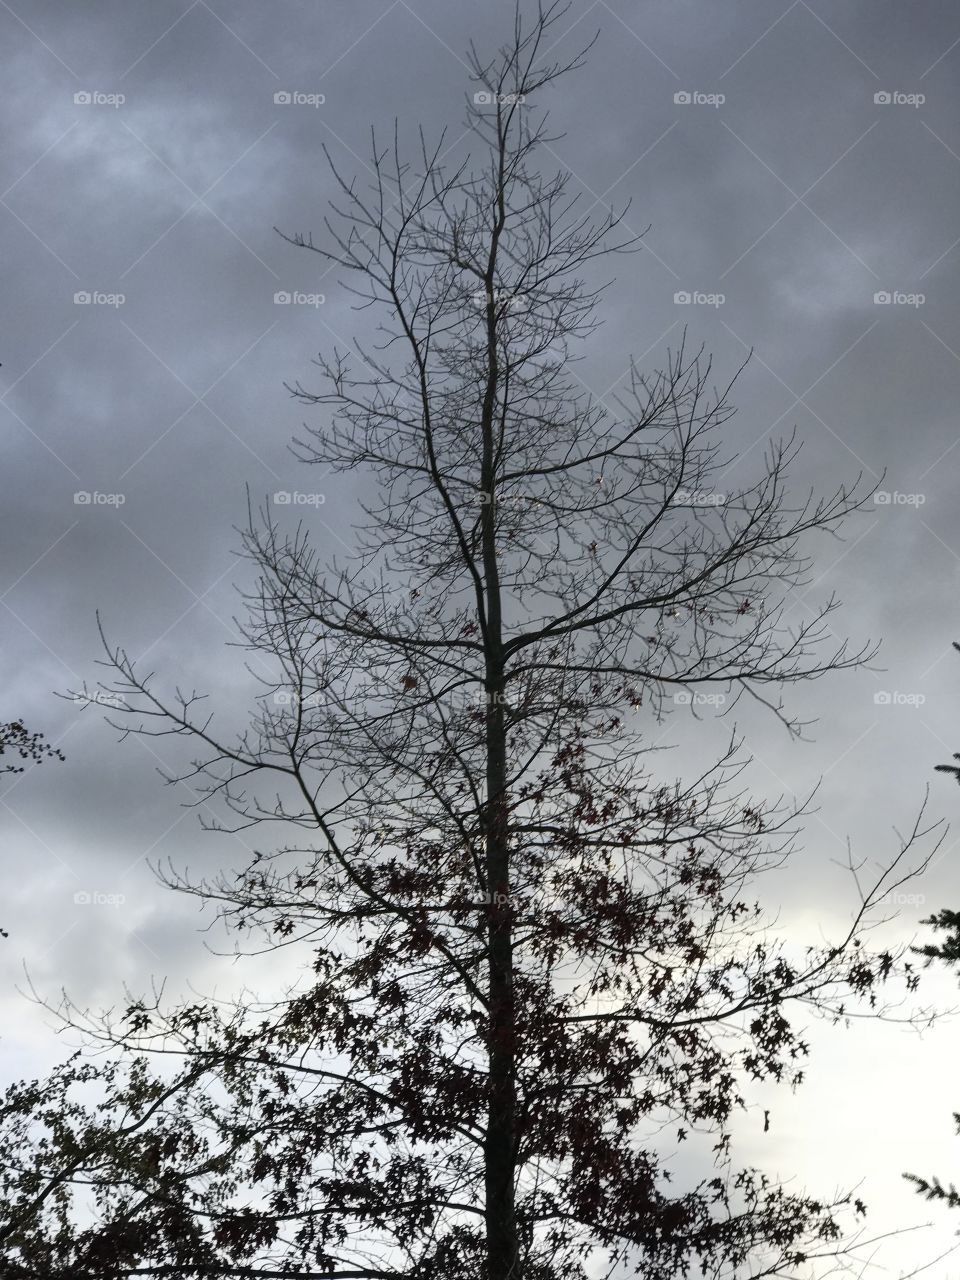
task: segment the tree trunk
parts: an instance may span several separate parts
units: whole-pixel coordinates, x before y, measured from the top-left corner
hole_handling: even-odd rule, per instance
[[[482,439],[481,488],[487,499],[482,510],[482,547],[485,590],[486,783],[485,864],[488,907],[487,941],[489,985],[488,1051],[488,1114],[484,1148],[487,1280],[521,1280],[515,1199],[516,1129],[517,1105],[515,1067],[516,1043],[515,995],[513,980],[513,907],[510,898],[505,697],[501,596],[496,528],[497,485],[494,423],[499,374],[495,302],[495,265],[506,214],[503,192],[505,139],[497,119],[500,138],[498,200],[485,281],[487,296],[487,373],[481,416]]]
[[[506,745],[502,678],[491,687],[488,681],[487,748],[488,823],[486,833],[486,872],[489,897],[488,940],[489,987],[489,1097],[485,1152],[485,1174],[488,1280],[521,1280],[515,1204],[516,1114],[515,1052],[516,1044],[512,925],[506,791]]]

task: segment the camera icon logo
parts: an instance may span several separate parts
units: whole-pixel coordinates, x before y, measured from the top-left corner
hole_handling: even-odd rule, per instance
[[[74,304],[79,305],[89,305],[92,301],[92,295],[87,291],[79,291],[74,293],[73,298]]]
[[[692,100],[691,93],[688,91],[676,91],[673,96],[673,103],[679,105],[689,105]]]
[[[494,97],[492,93],[488,91],[478,91],[473,96],[474,105],[490,105],[494,102]]]
[[[679,305],[687,305],[691,304],[692,299],[689,291],[682,290],[674,293],[673,298],[674,304]]]
[[[278,291],[274,293],[274,304],[279,305],[287,305],[291,303],[292,299],[291,294],[287,291]]]
[[[73,501],[75,505],[87,505],[91,504],[92,498],[91,493],[87,491],[76,491],[73,496]]]
[[[887,91],[879,91],[874,94],[873,99],[875,105],[888,105],[892,102],[891,93]]]
[[[73,102],[77,105],[89,105],[92,101],[92,94],[88,91],[78,91],[73,96]]]
[[[273,494],[273,503],[280,505],[290,505],[292,501],[292,494],[288,491],[279,491]]]
[[[292,100],[292,94],[288,91],[279,91],[274,93],[273,98],[274,105],[289,105]]]
[[[873,298],[874,305],[888,305],[892,302],[890,291],[882,290],[874,293]]]
[[[89,891],[78,891],[73,896],[73,900],[76,905],[90,905],[92,898]]]

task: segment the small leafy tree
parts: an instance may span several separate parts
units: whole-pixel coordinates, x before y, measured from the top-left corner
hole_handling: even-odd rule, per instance
[[[957,966],[960,962],[960,912],[948,909],[943,909],[920,923],[931,926],[935,932],[943,935],[939,942],[926,944],[912,950],[923,958],[928,965],[935,961],[940,961],[949,966]],[[916,1191],[928,1200],[944,1201],[951,1208],[960,1207],[960,1193],[952,1183],[945,1187],[935,1175],[929,1180],[914,1174],[904,1174],[905,1178],[914,1184]],[[952,774],[960,783],[960,767],[953,765],[937,765],[935,770]],[[954,1112],[953,1119],[960,1136],[960,1113]],[[960,652],[960,645],[954,640],[953,647]],[[960,760],[960,753],[954,753],[954,759]]]
[[[788,594],[807,577],[806,540],[836,528],[869,497],[856,486],[794,505],[785,488],[793,441],[771,443],[755,482],[731,492],[720,432],[733,410],[702,354],[681,346],[651,375],[631,366],[622,417],[585,394],[572,373],[570,343],[591,333],[598,294],[584,279],[605,253],[625,251],[617,218],[580,215],[565,176],[540,174],[537,96],[582,61],[549,62],[546,46],[564,10],[552,3],[516,29],[496,59],[472,58],[478,93],[468,110],[485,162],[443,167],[444,142],[421,144],[416,167],[374,145],[371,191],[344,177],[327,244],[287,237],[345,272],[360,301],[385,317],[378,345],[320,359],[325,389],[292,392],[328,418],[298,444],[304,461],[374,480],[353,558],[324,567],[305,527],[283,530],[269,509],[250,517],[244,544],[259,572],[245,637],[272,669],[245,734],[224,740],[194,693],[161,694],[119,648],[106,647],[121,731],[189,740],[196,754],[184,773],[223,829],[260,832],[263,844],[242,874],[195,883],[171,869],[166,883],[216,905],[239,939],[302,950],[304,978],[280,1000],[198,1001],[169,1009],[159,996],[90,1020],[66,1002],[63,1017],[121,1055],[106,1069],[77,1059],[49,1080],[8,1092],[0,1149],[0,1247],[4,1277],[85,1280],[138,1276],[297,1277],[332,1280],[574,1280],[626,1266],[649,1279],[787,1275],[842,1253],[841,1218],[850,1198],[805,1195],[736,1160],[731,1127],[753,1081],[802,1082],[805,1014],[841,1020],[852,1003],[883,1016],[882,984],[917,979],[902,953],[870,952],[861,938],[879,898],[905,879],[921,820],[832,942],[801,947],[775,935],[750,886],[790,853],[802,804],[751,798],[740,782],[746,761],[735,733],[713,765],[683,780],[663,773],[657,746],[668,714],[756,698],[797,735],[802,727],[780,697],[786,686],[857,667],[872,650],[826,649],[834,600],[791,629]],[[668,1162],[684,1142],[701,1171],[676,1180]]]
[[[5,723],[0,723],[0,756],[12,754],[20,761],[38,763],[46,759],[57,759],[61,761],[65,759],[63,753],[46,742],[44,734],[28,730],[21,721],[15,720]],[[13,774],[22,774],[26,768],[26,764],[0,760],[0,775]],[[5,938],[10,935],[0,927],[0,936]]]
[[[63,761],[65,757],[61,751],[47,743],[43,733],[29,731],[20,720],[5,723],[0,723],[0,757],[6,754],[12,754],[22,761],[38,763],[45,759],[57,759]],[[27,764],[19,764],[12,761],[0,761],[0,774],[23,773]]]

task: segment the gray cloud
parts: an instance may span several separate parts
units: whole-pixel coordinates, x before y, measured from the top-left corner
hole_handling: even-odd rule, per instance
[[[462,148],[466,42],[492,47],[508,27],[512,2],[463,7],[430,0],[255,4],[17,1],[0,7],[8,102],[0,156],[0,227],[6,276],[0,331],[3,502],[0,512],[1,707],[60,740],[69,759],[6,784],[0,814],[12,937],[0,956],[0,992],[9,1015],[1,1049],[12,1075],[45,1058],[41,1031],[14,994],[22,959],[47,990],[66,984],[93,1004],[166,972],[174,985],[230,972],[202,953],[195,906],[158,888],[144,861],[168,857],[204,871],[246,856],[238,841],[204,834],[152,772],[157,762],[141,744],[118,745],[96,711],[51,696],[96,678],[96,608],[115,639],[173,683],[200,687],[237,717],[254,691],[231,641],[245,569],[233,558],[248,485],[257,499],[283,488],[324,491],[326,501],[309,515],[318,544],[335,554],[357,514],[354,487],[299,468],[287,448],[304,415],[282,383],[312,377],[311,358],[369,329],[323,261],[284,244],[271,228],[320,233],[333,185],[320,153],[324,144],[344,173],[365,176],[372,124],[386,140],[396,118],[411,145],[419,122],[433,138],[446,125],[452,155]],[[567,52],[600,28],[590,63],[545,101],[559,134],[548,160],[569,170],[585,206],[630,203],[627,224],[648,234],[639,253],[620,261],[580,375],[596,394],[613,398],[631,352],[654,363],[683,331],[715,352],[719,377],[755,349],[738,389],[729,445],[744,452],[731,484],[755,474],[765,441],[796,426],[804,442],[795,485],[828,487],[861,471],[891,493],[921,498],[873,506],[850,525],[845,543],[822,540],[806,607],[834,589],[845,602],[838,633],[884,638],[883,673],[862,673],[791,695],[821,719],[813,746],[788,743],[771,719],[746,713],[759,790],[801,790],[826,775],[800,862],[771,891],[796,927],[843,918],[848,887],[834,866],[847,833],[868,857],[886,854],[931,781],[939,812],[955,809],[955,793],[930,770],[960,744],[954,731],[960,664],[953,653],[960,544],[956,408],[960,369],[957,214],[960,191],[960,26],[950,3],[883,0],[649,4],[576,0],[556,52]],[[794,1141],[837,1100],[850,1115],[852,1085],[869,1067],[874,1085],[856,1090],[864,1125],[905,1060],[928,1076],[935,1104],[885,1137],[874,1158],[881,1190],[868,1197],[900,1224],[921,1218],[898,1181],[901,1168],[949,1167],[943,1133],[956,1102],[949,1047],[942,1033],[882,1063],[871,1035],[853,1033],[796,1111]],[[921,886],[929,908],[956,900],[955,857],[946,851]],[[832,1184],[858,1162],[840,1141],[803,1165]],[[323,305],[274,304],[276,291],[324,294]],[[274,103],[278,91],[325,95],[321,107]],[[875,93],[925,94],[923,105],[874,102]],[[74,903],[77,891],[124,896],[123,904]],[[876,692],[922,694],[924,704],[874,702]],[[721,305],[674,302],[682,292],[725,296]],[[125,95],[122,105],[74,102],[76,94]],[[675,94],[725,95],[721,105],[675,102]],[[686,752],[706,740],[676,724]],[[124,498],[77,505],[77,491]],[[925,909],[917,906],[894,929],[909,931]],[[75,304],[79,292],[125,298]],[[875,303],[881,291],[925,299]]]

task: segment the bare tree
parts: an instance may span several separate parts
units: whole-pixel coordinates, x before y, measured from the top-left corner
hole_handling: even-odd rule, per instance
[[[754,1080],[802,1081],[803,1015],[884,1014],[880,985],[916,976],[900,954],[869,952],[861,938],[881,897],[905,878],[919,823],[831,944],[799,948],[774,934],[748,886],[791,852],[802,803],[751,799],[740,782],[747,760],[735,731],[713,767],[681,781],[656,768],[664,720],[674,711],[758,699],[795,735],[804,727],[782,702],[785,686],[858,666],[873,652],[830,643],[833,600],[791,630],[789,594],[808,579],[807,537],[836,529],[868,496],[856,486],[794,504],[784,486],[795,443],[771,443],[755,483],[731,492],[720,432],[732,412],[727,389],[712,391],[710,362],[683,343],[653,375],[631,366],[619,414],[583,390],[567,347],[592,333],[601,285],[587,282],[605,255],[638,247],[614,213],[597,222],[580,213],[565,176],[540,174],[537,95],[583,61],[550,62],[545,47],[564,10],[550,3],[489,62],[472,52],[477,93],[467,109],[485,164],[444,166],[444,137],[410,165],[374,141],[371,190],[337,173],[340,195],[322,245],[301,234],[286,238],[344,270],[359,302],[384,316],[378,342],[320,360],[324,389],[290,388],[322,417],[297,444],[304,462],[374,479],[353,557],[325,568],[305,527],[283,529],[270,508],[252,514],[243,541],[259,572],[245,639],[274,672],[240,740],[223,741],[194,693],[165,698],[120,649],[106,646],[123,732],[185,737],[195,761],[181,775],[223,830],[259,830],[264,844],[245,873],[199,884],[171,869],[166,882],[216,904],[240,937],[302,947],[311,958],[304,981],[278,1002],[198,1003],[166,1011],[160,995],[91,1021],[67,1003],[66,1020],[137,1056],[129,1076],[112,1076],[96,1118],[70,1102],[80,1068],[72,1064],[43,1088],[7,1096],[5,1277],[292,1276],[426,1280],[579,1280],[629,1266],[647,1277],[788,1275],[843,1252],[837,1212],[850,1201],[797,1194],[734,1161],[731,1123]],[[183,1077],[151,1076],[149,1053],[183,1058]],[[672,1186],[670,1162],[685,1141],[693,1170]],[[93,1223],[76,1228],[78,1186],[94,1202]],[[59,1130],[31,1143],[38,1110]]]

